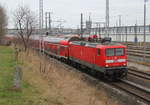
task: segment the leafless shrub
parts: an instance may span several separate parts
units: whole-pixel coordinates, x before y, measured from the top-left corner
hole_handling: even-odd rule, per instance
[[[6,30],[7,22],[7,18],[5,9],[0,5],[0,43],[2,39],[5,34]]]
[[[29,46],[30,40],[30,38],[34,30],[36,29],[37,25],[37,20],[35,14],[34,16],[34,12],[33,12],[27,7],[20,6],[14,13],[14,16],[15,26],[18,32],[18,38],[21,44],[22,43],[24,47],[25,52]]]

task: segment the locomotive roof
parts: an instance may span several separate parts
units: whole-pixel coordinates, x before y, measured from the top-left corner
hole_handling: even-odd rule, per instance
[[[113,46],[117,46],[122,45],[122,44],[110,42],[100,43],[101,42],[97,43],[99,42],[93,42],[79,41],[73,41],[72,44],[77,45],[85,46],[92,47],[96,48],[102,46],[109,46],[107,47]]]

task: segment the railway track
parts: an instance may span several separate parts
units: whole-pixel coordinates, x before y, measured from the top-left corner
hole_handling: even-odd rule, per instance
[[[150,54],[146,54],[134,52],[127,52],[127,55],[134,56],[141,57],[141,58],[145,56],[146,58],[150,59]]]
[[[96,79],[97,79],[104,82],[105,83],[106,83],[111,86],[113,86],[117,89],[124,91],[127,93],[132,95],[139,99],[139,100],[143,100],[145,102],[149,104],[150,102],[150,89],[142,86],[130,81],[126,80],[120,80],[119,82],[115,82],[111,83],[108,81],[102,79],[102,80],[98,78],[96,74],[96,76],[92,74],[92,75],[89,73],[84,72],[85,74],[95,78]],[[150,74],[144,73],[139,71],[139,72],[133,69],[129,69],[131,70],[139,73],[139,75],[136,74],[137,76],[141,78],[145,78],[145,75],[150,75]],[[150,78],[147,77],[146,79],[148,78],[149,80]],[[82,70],[81,72],[83,72]]]
[[[150,80],[150,73],[148,73],[136,70],[129,68],[128,69],[128,74],[133,75],[140,78],[147,80]]]
[[[150,54],[150,51],[144,51],[141,49],[142,50],[134,49],[127,49],[127,52],[131,52],[140,53]]]
[[[148,58],[150,58],[150,51],[146,50],[147,51],[143,51],[143,49],[139,49],[127,48],[127,54],[130,55],[135,56],[144,57],[144,56]]]
[[[146,58],[150,58],[150,49],[149,45],[146,45],[145,50],[146,51],[142,51],[144,50],[144,46],[142,45],[137,45],[133,43],[134,44],[128,44],[127,47],[127,54],[130,55],[135,56],[144,57],[145,55]]]
[[[148,103],[150,103],[150,89],[148,89],[139,85],[136,84],[127,80],[121,80],[121,81],[116,83],[112,83],[113,86],[122,90],[134,96],[138,97],[138,98],[143,100],[147,102]]]

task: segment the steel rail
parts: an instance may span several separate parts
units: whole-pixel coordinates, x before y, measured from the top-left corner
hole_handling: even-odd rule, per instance
[[[138,77],[139,77],[146,80],[150,80],[150,76],[146,74],[146,75],[141,73],[128,70],[128,74]]]
[[[120,89],[124,91],[137,97],[145,101],[146,102],[150,103],[150,89],[148,89],[144,87],[141,86],[129,81],[125,80],[121,80],[121,82],[119,83],[112,83],[113,87],[114,85],[115,87]]]
[[[145,75],[150,76],[150,73],[148,73],[137,70],[130,68],[128,68],[129,70],[140,73]]]

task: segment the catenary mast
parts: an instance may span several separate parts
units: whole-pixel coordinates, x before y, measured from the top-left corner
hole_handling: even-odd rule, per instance
[[[109,38],[109,0],[106,0],[106,21],[105,19],[106,25],[105,23],[106,30],[106,34]]]
[[[43,0],[39,0],[39,26],[40,32],[43,28]]]

